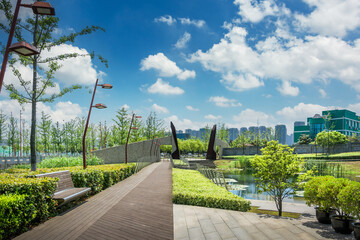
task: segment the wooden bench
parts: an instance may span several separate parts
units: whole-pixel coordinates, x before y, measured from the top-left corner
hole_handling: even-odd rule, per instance
[[[64,170],[66,171],[61,171],[42,174],[36,175],[36,177],[45,177],[58,178],[59,180],[57,184],[57,187],[53,196],[51,197],[55,200],[59,202],[59,206],[76,199],[84,195],[89,192],[92,188],[75,188],[71,178],[70,171],[68,170]]]

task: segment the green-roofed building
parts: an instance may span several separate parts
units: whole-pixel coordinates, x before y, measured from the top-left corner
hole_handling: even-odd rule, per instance
[[[360,135],[360,120],[356,113],[345,109],[341,110],[335,110],[323,111],[322,115],[316,114],[312,117],[307,118],[307,125],[303,122],[294,122],[294,143],[297,143],[301,135],[304,134],[308,135],[310,138],[314,140],[317,134],[322,131],[328,129],[332,131],[337,131],[347,136]],[[326,122],[326,116],[328,115],[330,120]]]

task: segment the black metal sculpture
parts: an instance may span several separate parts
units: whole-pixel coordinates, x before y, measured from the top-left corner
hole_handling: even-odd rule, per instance
[[[216,130],[216,125],[214,125],[211,131],[209,143],[207,152],[206,159],[211,160],[216,160],[216,153],[214,149],[215,144]]]
[[[175,151],[171,153],[172,159],[180,159],[180,155],[177,139],[176,130],[172,122],[170,124],[172,133],[173,141],[173,147],[175,142]]]

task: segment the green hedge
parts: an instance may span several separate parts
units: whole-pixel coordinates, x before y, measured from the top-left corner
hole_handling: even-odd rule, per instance
[[[0,195],[0,239],[9,239],[17,234],[18,234],[27,230],[28,226],[33,219],[35,219],[37,212],[35,205],[30,201],[27,195],[15,195],[11,194],[9,195]]]
[[[188,170],[176,169],[174,168],[172,172],[173,182],[173,194],[172,198],[174,203],[179,204],[202,206],[206,207],[228,209],[233,210],[246,211],[250,210],[250,201],[245,200],[242,198],[233,194],[225,189],[221,187],[216,185],[197,171],[193,170]]]

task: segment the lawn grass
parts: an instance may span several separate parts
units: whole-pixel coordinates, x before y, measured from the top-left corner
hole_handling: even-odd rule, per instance
[[[267,210],[259,209],[259,207],[253,206],[251,206],[251,210],[250,208],[249,212],[260,214],[264,214],[269,215],[278,216],[278,211]],[[296,213],[286,212],[283,211],[282,213],[282,217],[285,217],[294,218],[298,219],[301,215],[300,213]]]
[[[232,160],[228,160],[223,159],[219,160],[215,160],[214,163],[216,166],[216,168],[225,168],[225,169],[229,168],[229,164],[233,161]]]

